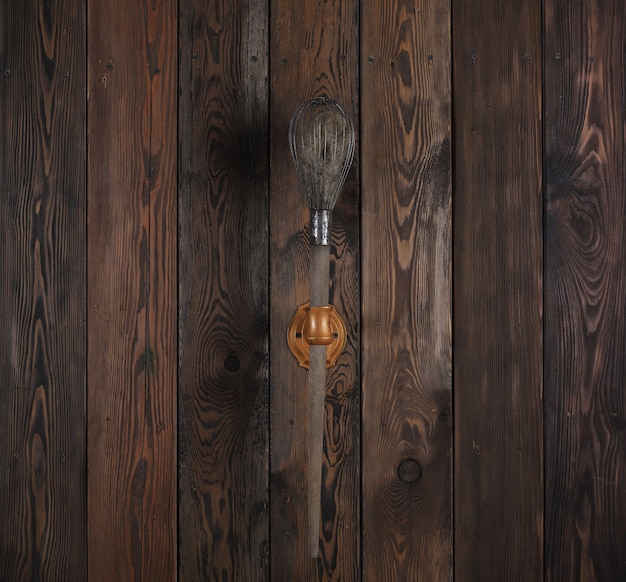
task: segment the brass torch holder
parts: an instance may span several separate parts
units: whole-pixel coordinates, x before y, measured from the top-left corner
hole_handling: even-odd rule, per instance
[[[313,307],[307,302],[299,307],[290,324],[287,337],[289,348],[302,367],[309,369],[309,353],[311,345],[327,345],[327,350],[326,368],[334,366],[346,343],[346,327],[341,318],[332,305],[328,305]]]

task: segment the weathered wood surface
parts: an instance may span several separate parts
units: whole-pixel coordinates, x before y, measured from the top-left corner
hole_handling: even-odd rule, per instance
[[[362,178],[362,295],[363,413],[362,418],[363,580],[433,581],[450,579],[452,566],[451,399],[451,171],[450,13],[448,1],[431,0],[421,5],[383,0],[364,3],[361,20]]]
[[[267,3],[262,1],[181,3],[179,152],[180,297],[179,506],[179,580],[267,580],[269,573],[269,529],[268,260],[268,198]]]
[[[88,474],[89,580],[174,580],[176,576],[176,284],[176,204],[177,4],[162,0],[127,3],[115,0],[105,3],[91,0],[88,4],[89,187],[88,192]]]
[[[297,3],[284,0],[96,2],[0,1],[0,580],[450,580],[529,580],[626,580],[626,496],[621,492],[626,455],[626,225],[624,130],[626,8],[619,2],[548,0],[441,1],[357,0]],[[308,300],[308,211],[300,194],[286,139],[289,118],[300,101],[322,94],[341,101],[356,122],[360,152],[334,214],[330,298],[348,326],[348,347],[327,378],[320,559],[306,557],[307,377],[287,348],[286,330],[298,305]],[[454,340],[454,442],[451,430],[451,336]],[[542,148],[545,177],[545,246],[542,240]],[[545,378],[545,439],[542,396]]]
[[[81,580],[86,566],[84,369],[85,361],[85,184],[86,144],[84,91],[85,11],[81,2],[66,0],[55,3],[0,1],[0,580]]]
[[[624,474],[626,467],[626,225],[624,125],[626,9],[622,2],[598,2],[572,3],[561,0],[546,1],[545,36],[545,102],[546,234],[545,257],[546,279],[546,360],[546,580],[625,581],[626,577],[626,502]]]
[[[541,580],[543,576],[542,387],[542,318],[541,5],[539,0],[481,2],[474,0],[454,2],[454,148],[456,153],[454,167],[454,406],[455,410],[454,501],[455,578],[459,580]]]
[[[359,507],[359,336],[359,293],[358,158],[354,163],[333,215],[330,300],[348,326],[348,345],[327,378],[324,458],[321,499],[320,555],[317,559],[309,559],[306,545],[307,469],[306,446],[308,419],[307,371],[300,367],[288,348],[286,339],[287,329],[298,306],[308,301],[308,210],[298,186],[287,137],[290,118],[299,103],[320,94],[341,102],[358,127],[358,3],[353,0],[305,3],[276,0],[271,3],[270,88],[271,99],[270,144],[271,168],[270,200],[271,360],[271,580],[356,580],[359,576],[360,548]]]

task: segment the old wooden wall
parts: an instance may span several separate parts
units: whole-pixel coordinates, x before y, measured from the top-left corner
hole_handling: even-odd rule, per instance
[[[618,581],[626,579],[626,228],[624,106],[626,99],[626,7],[618,0],[369,0],[196,0],[55,0],[0,1],[0,580],[438,581]],[[306,374],[287,350],[286,329],[297,306],[307,300],[308,213],[299,194],[285,134],[296,104],[321,93],[341,102],[356,122],[358,153],[334,215],[330,298],[348,325],[348,344],[327,381],[320,557],[312,561],[306,553]]]

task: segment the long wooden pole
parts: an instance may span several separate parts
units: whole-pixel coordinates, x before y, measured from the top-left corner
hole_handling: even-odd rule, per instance
[[[326,373],[327,345],[310,345],[308,382],[309,398],[308,478],[308,549],[310,557],[314,558],[318,556],[321,506],[321,484],[323,453],[324,413]],[[312,245],[310,247],[310,303],[311,307],[328,305],[329,300],[330,252],[330,245]]]

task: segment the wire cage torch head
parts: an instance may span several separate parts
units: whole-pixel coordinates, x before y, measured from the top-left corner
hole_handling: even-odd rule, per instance
[[[330,245],[330,233],[331,215],[352,163],[355,149],[355,131],[350,117],[338,103],[325,97],[317,97],[299,105],[293,114],[289,127],[289,138],[290,148],[298,176],[300,186],[311,212],[311,244]]]

